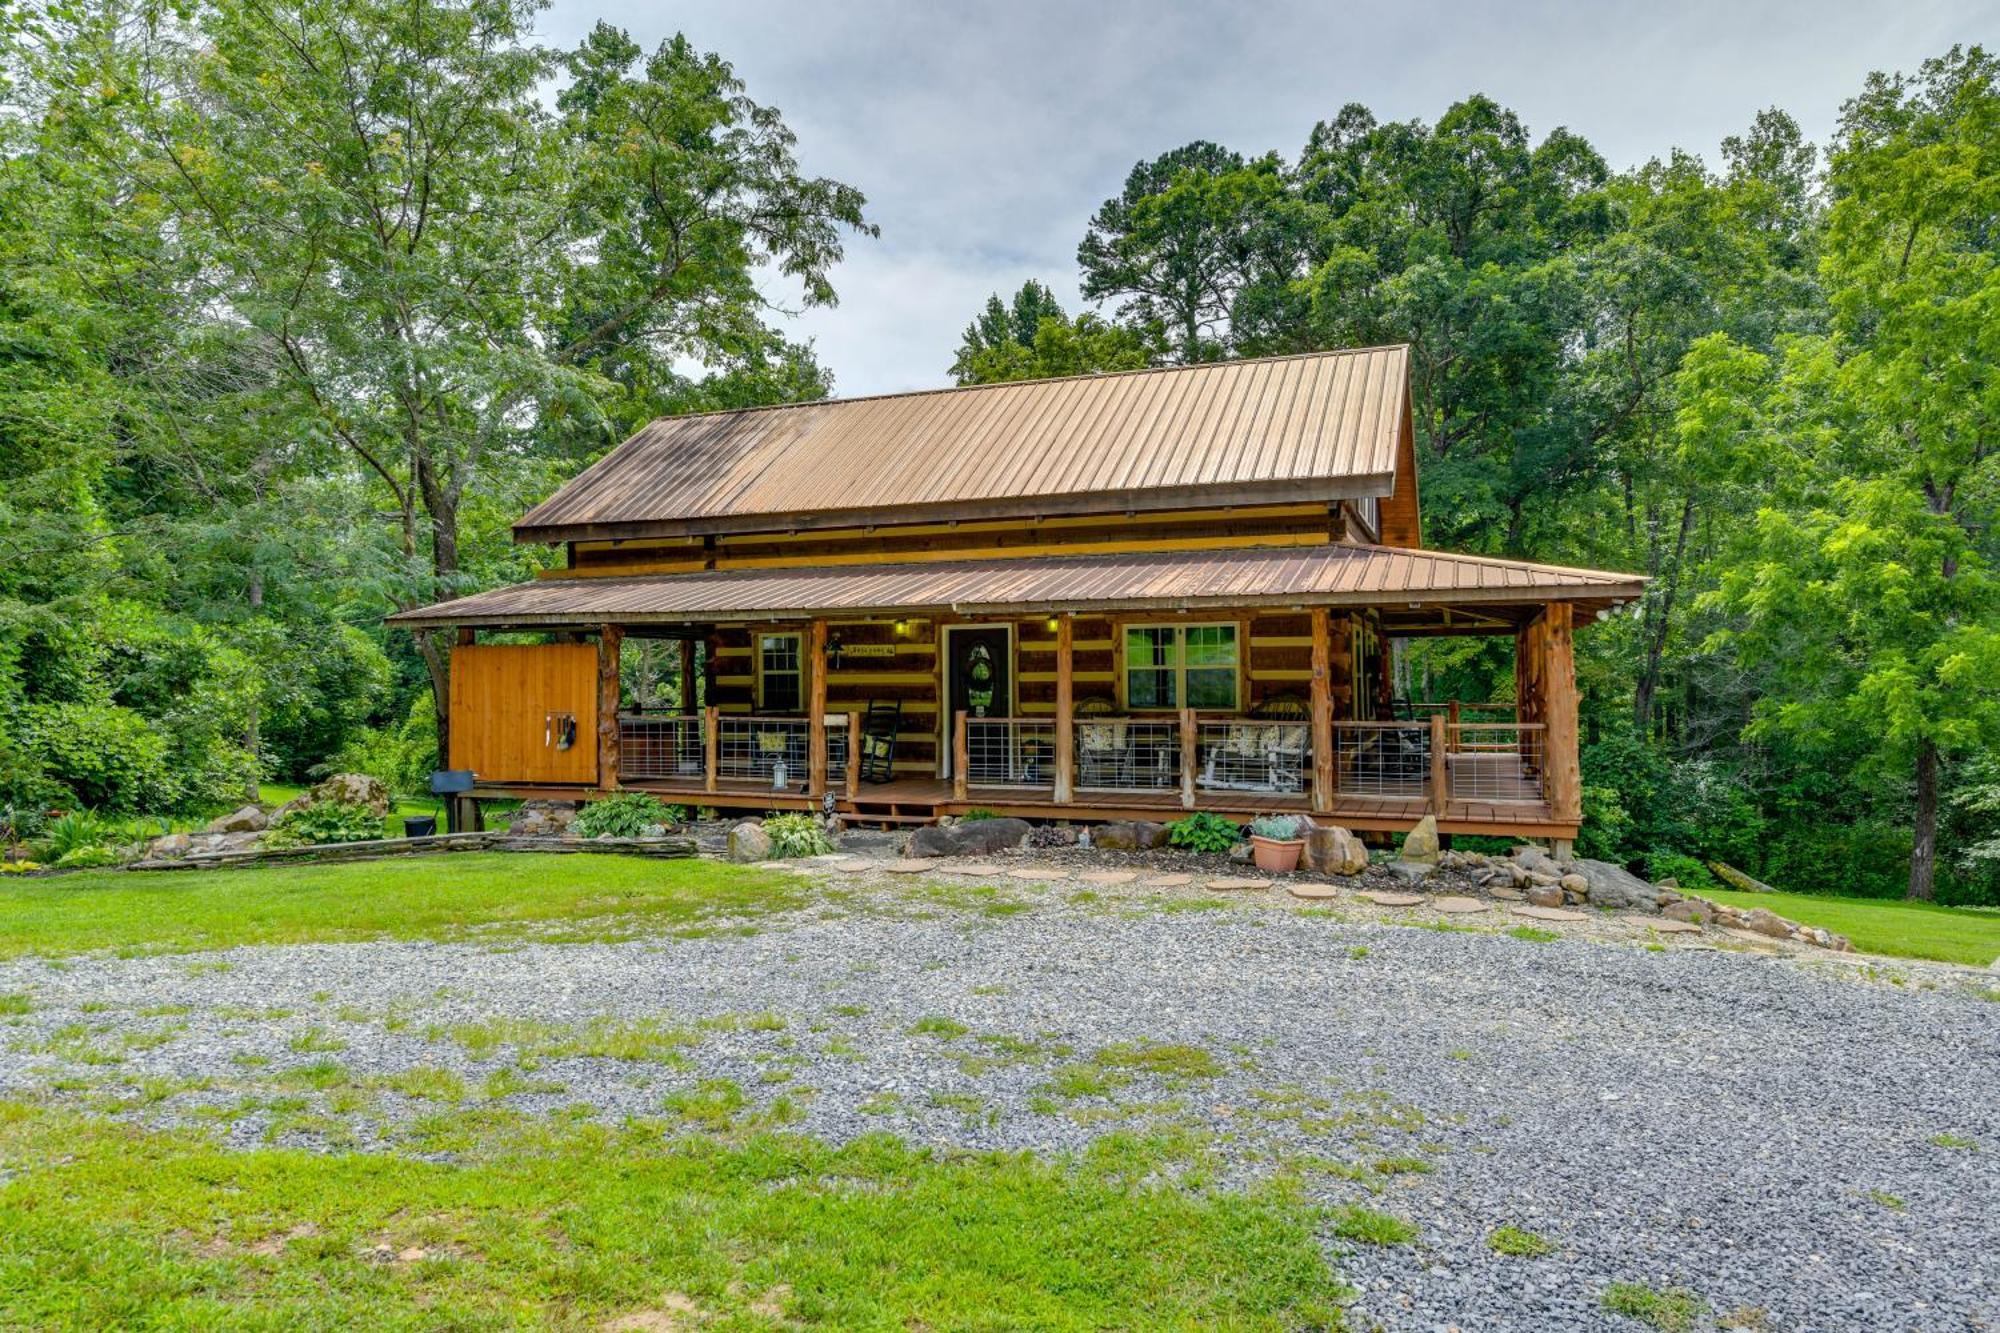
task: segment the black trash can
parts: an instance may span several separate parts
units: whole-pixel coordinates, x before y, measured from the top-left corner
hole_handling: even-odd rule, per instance
[[[404,821],[404,836],[413,838],[435,836],[437,821],[435,816],[407,816]]]

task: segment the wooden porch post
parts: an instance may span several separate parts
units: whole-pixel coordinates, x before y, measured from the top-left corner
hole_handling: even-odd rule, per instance
[[[862,763],[862,713],[850,711],[847,715],[847,763],[845,773],[845,794],[851,802],[858,794],[859,776]]]
[[[621,692],[619,668],[623,631],[621,626],[608,624],[600,627],[598,645],[597,749],[598,788],[608,791],[618,788],[621,762],[621,744],[619,714]]]
[[[1448,718],[1449,724],[1448,743],[1454,749],[1462,748],[1461,739],[1461,705],[1459,699],[1453,698],[1448,703]]]
[[[1198,761],[1197,729],[1196,714],[1192,708],[1182,708],[1179,714],[1180,731],[1181,803],[1183,808],[1192,810],[1195,805],[1196,773]]]
[[[704,756],[705,790],[711,794],[718,790],[719,719],[720,713],[719,707],[711,704],[704,709]]]
[[[810,620],[808,638],[808,777],[807,796],[817,802],[826,792],[828,767],[826,748],[827,651],[828,631],[826,622],[822,617]]]
[[[1327,608],[1320,606],[1311,609],[1311,683],[1310,687],[1312,768],[1311,805],[1315,812],[1325,813],[1332,809],[1334,788],[1334,763],[1332,729],[1331,653],[1329,615]]]
[[[953,714],[952,751],[952,799],[963,802],[967,799],[969,754],[968,735],[968,713],[962,709]]]
[[[1447,728],[1445,716],[1433,709],[1430,715],[1430,765],[1429,780],[1432,811],[1440,820],[1445,816],[1448,797]]]
[[[1057,618],[1056,658],[1057,666],[1055,717],[1053,799],[1059,805],[1073,802],[1074,780],[1073,616],[1063,614]]]
[[[1578,746],[1578,699],[1574,675],[1573,642],[1573,607],[1565,602],[1550,603],[1545,610],[1543,671],[1546,781],[1549,802],[1555,818],[1567,822],[1581,819],[1580,774]]]
[[[684,715],[693,715],[698,711],[699,703],[695,662],[695,651],[698,640],[692,636],[680,638],[680,712]]]

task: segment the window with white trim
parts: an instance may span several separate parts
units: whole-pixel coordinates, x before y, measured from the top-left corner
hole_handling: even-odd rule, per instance
[[[795,634],[766,634],[758,636],[756,655],[759,711],[768,714],[792,714],[800,712],[803,706],[802,635]]]
[[[1238,706],[1239,630],[1234,623],[1199,625],[1130,625],[1124,630],[1126,705],[1136,711],[1177,709],[1182,707],[1233,712]]]

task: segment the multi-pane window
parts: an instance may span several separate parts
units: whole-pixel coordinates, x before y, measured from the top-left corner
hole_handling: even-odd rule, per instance
[[[801,711],[803,698],[802,641],[799,634],[764,634],[757,639],[759,711],[772,714],[791,714]]]
[[[1233,624],[1209,625],[1129,626],[1125,632],[1125,661],[1127,705],[1134,710],[1174,709],[1182,707],[1209,710],[1235,710],[1238,702],[1238,627]]]

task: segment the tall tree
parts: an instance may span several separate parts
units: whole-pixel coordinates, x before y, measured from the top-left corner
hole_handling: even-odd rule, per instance
[[[1107,323],[1088,312],[1071,321],[1046,287],[1030,279],[1005,305],[997,293],[990,296],[982,312],[967,328],[951,369],[955,382],[962,385],[1137,369],[1152,364],[1164,354],[1163,339],[1156,325],[1136,328]]]
[[[675,37],[646,58],[621,34],[601,26],[568,62],[532,41],[533,0],[209,0],[182,22],[157,12],[136,26],[110,7],[88,13],[48,59],[56,149],[89,159],[112,194],[158,212],[202,303],[268,347],[319,442],[345,455],[383,489],[403,564],[393,600],[409,607],[465,588],[465,509],[521,468],[552,421],[609,434],[610,361],[743,358],[772,348],[756,274],[768,267],[800,282],[806,304],[829,303],[844,230],[869,232],[858,191],[799,171],[791,135],[776,113],[748,99],[727,63]],[[448,645],[428,634],[420,638],[444,745]],[[573,77],[551,112],[539,94],[565,68]]]

